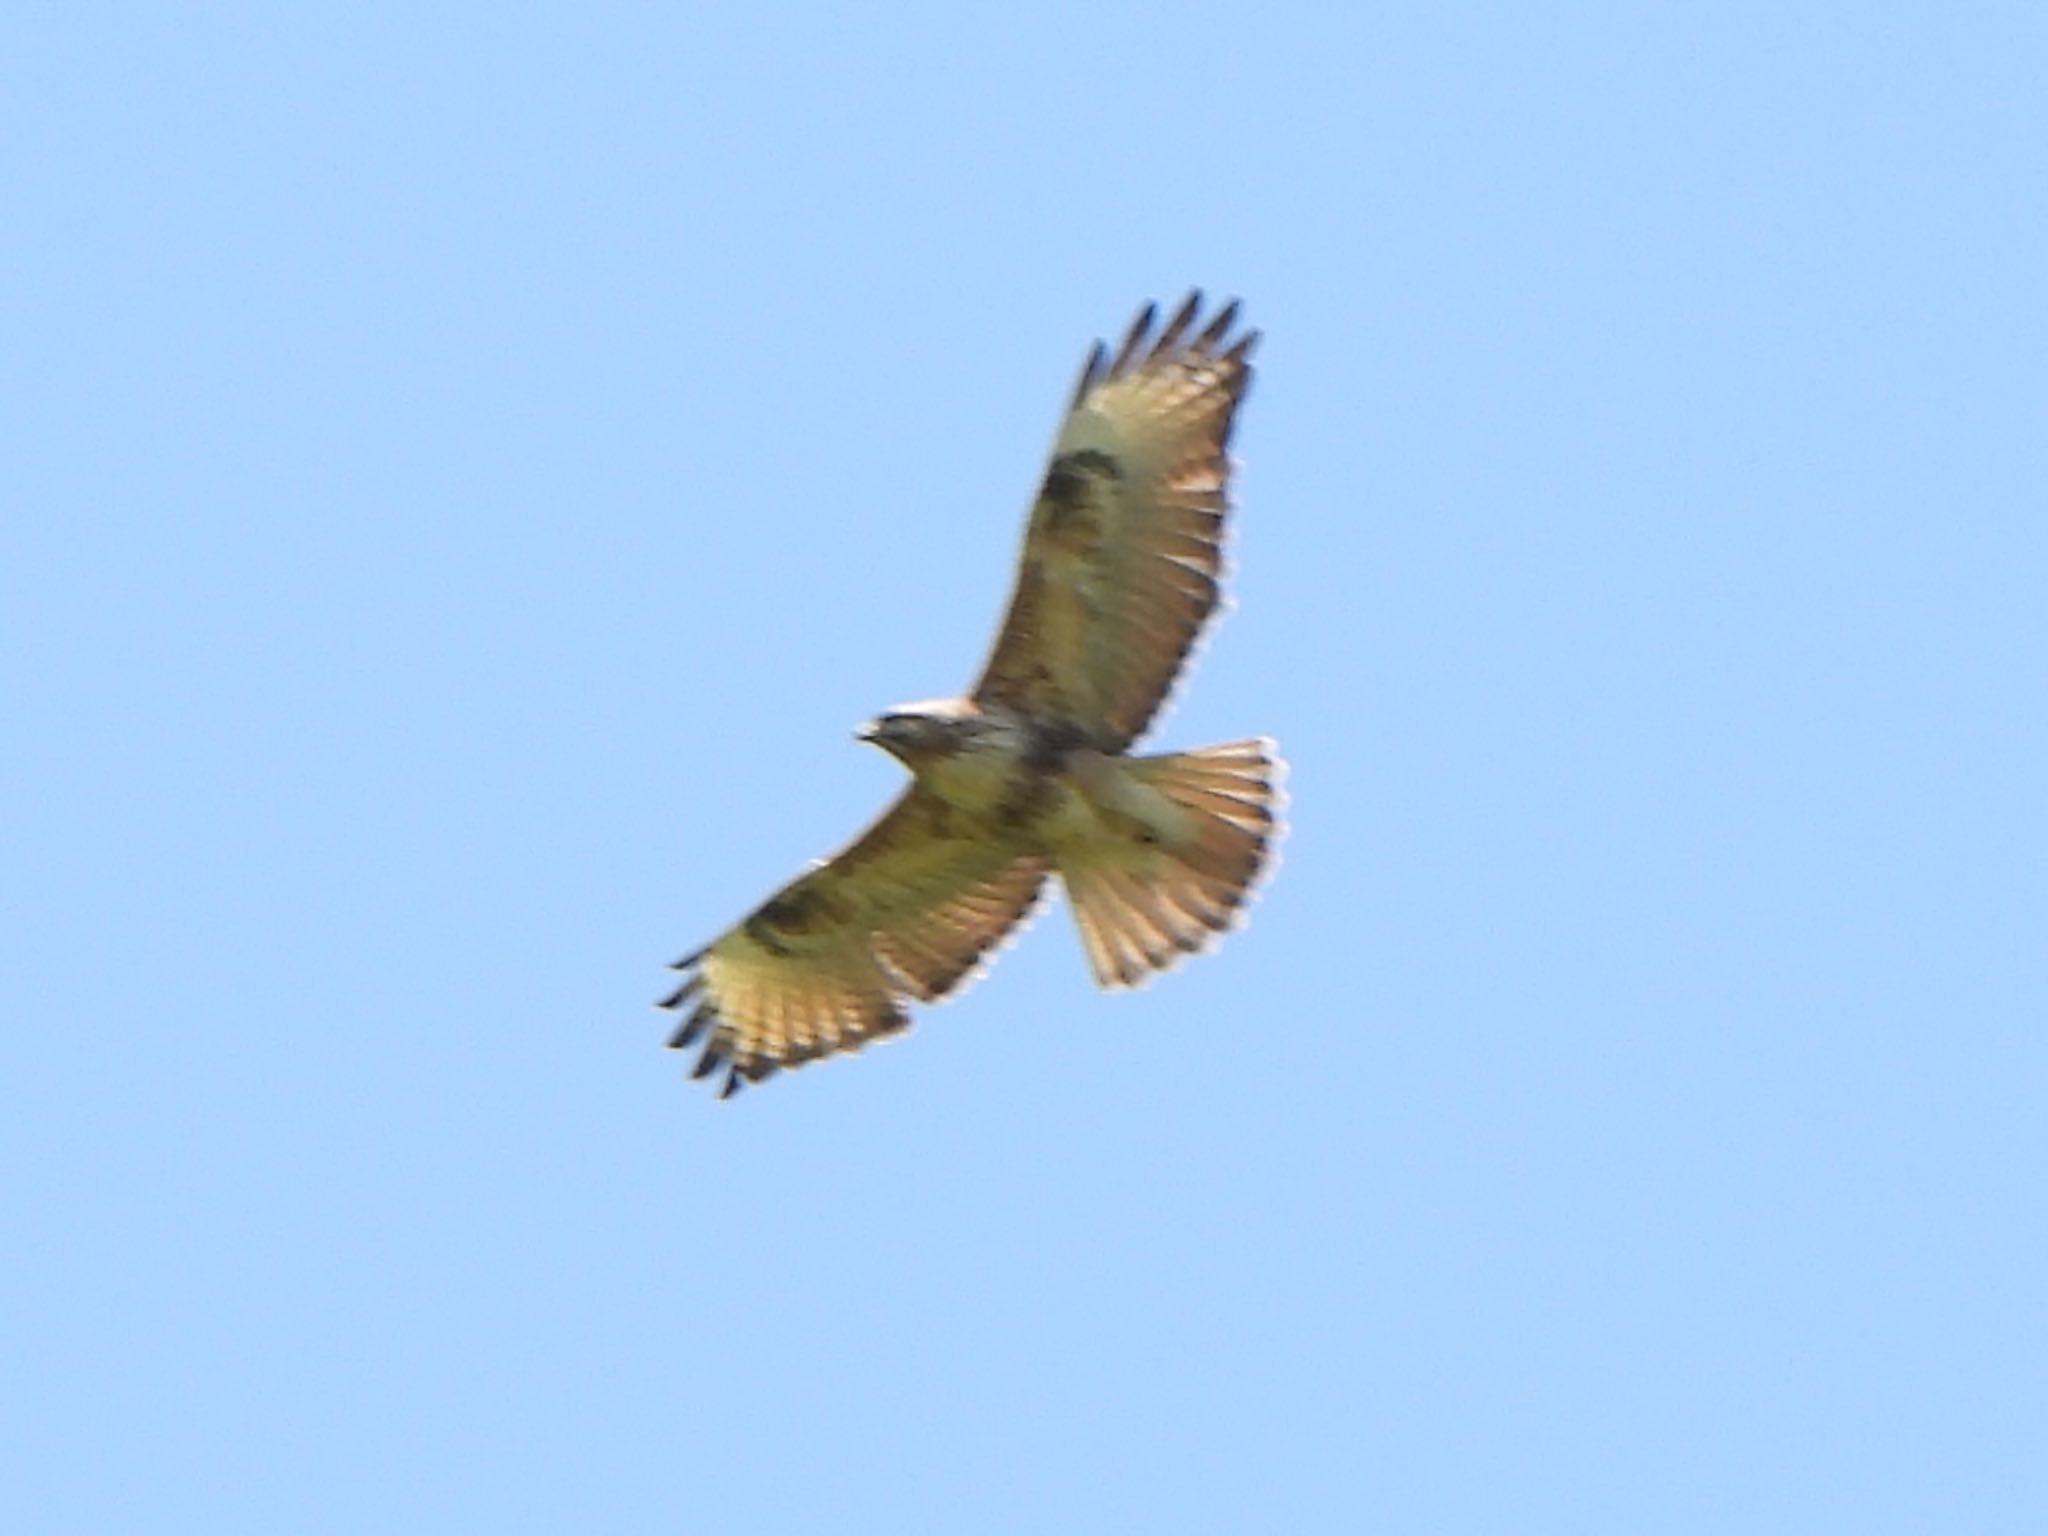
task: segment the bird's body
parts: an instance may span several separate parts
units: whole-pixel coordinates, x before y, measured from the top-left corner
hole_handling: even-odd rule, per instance
[[[967,696],[898,707],[861,733],[909,768],[913,783],[876,825],[836,857],[818,863],[713,944],[677,963],[687,978],[663,1006],[691,1009],[671,1045],[705,1042],[696,1075],[726,1069],[725,1089],[905,1028],[904,1000],[934,1001],[958,990],[995,943],[1021,923],[1050,874],[1061,877],[1099,983],[1132,986],[1214,939],[1242,906],[1277,834],[1279,760],[1263,739],[1167,756],[1131,756],[1217,602],[1229,467],[1227,441],[1257,333],[1233,337],[1234,304],[1196,333],[1200,297],[1192,295],[1158,334],[1147,308],[1113,358],[1099,345],[1086,365],[1031,517],[1011,608],[980,680]]]
[[[1129,758],[1097,749],[1068,730],[1035,722],[999,705],[982,710],[963,700],[936,706],[907,706],[862,735],[899,757],[951,818],[988,841],[1010,843],[1057,858],[1119,834],[1159,843],[1186,833],[1188,817],[1164,794],[1128,770]],[[881,735],[882,725],[899,721],[897,741]]]

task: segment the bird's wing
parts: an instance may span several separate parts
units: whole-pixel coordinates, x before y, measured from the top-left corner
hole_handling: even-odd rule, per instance
[[[726,1069],[723,1095],[784,1067],[853,1049],[907,1027],[906,1000],[939,1000],[972,978],[977,962],[1030,911],[1048,871],[1041,856],[988,838],[985,829],[959,823],[937,796],[913,784],[880,820],[847,849],[818,863],[706,948],[676,963],[686,980],[661,1006],[689,1013],[669,1043],[678,1049],[704,1041],[694,1077]]]
[[[1160,329],[1148,305],[1113,355],[1098,342],[1083,370],[1028,524],[1012,602],[974,697],[978,703],[1007,705],[1038,720],[1068,724],[1104,750],[1122,750],[1143,733],[1166,696],[1196,637],[1218,602],[1230,469],[1227,451],[1234,415],[1249,383],[1256,331],[1237,332],[1234,302],[1203,324],[1200,295],[1193,293]]]

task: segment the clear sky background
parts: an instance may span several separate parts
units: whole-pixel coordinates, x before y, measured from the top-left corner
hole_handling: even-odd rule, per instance
[[[79,6],[15,5],[0,50],[0,565],[6,1113],[0,1116],[0,1525],[10,1532],[2031,1532],[2048,1517],[2048,304],[2048,14],[2039,5],[719,7]],[[1242,297],[1268,338],[1244,420],[1232,613],[1155,741],[1168,748],[1271,732],[1294,761],[1292,839],[1250,927],[1141,995],[1098,995],[1057,907],[972,991],[895,1044],[717,1103],[662,1046],[664,967],[867,822],[901,775],[848,733],[877,708],[962,687],[993,632],[1044,447],[1087,343],[1191,284]]]

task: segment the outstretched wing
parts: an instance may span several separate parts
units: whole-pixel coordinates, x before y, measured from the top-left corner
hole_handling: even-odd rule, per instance
[[[1098,342],[1084,368],[1030,519],[1010,608],[974,697],[978,703],[1007,705],[1038,720],[1069,725],[1104,750],[1121,751],[1142,734],[1164,700],[1196,637],[1218,602],[1230,466],[1227,451],[1234,415],[1249,383],[1256,332],[1234,332],[1238,310],[1234,301],[1202,325],[1200,293],[1193,293],[1156,334],[1154,308],[1142,310],[1114,357]]]
[[[971,979],[977,961],[1028,913],[1049,870],[1042,857],[987,837],[985,829],[960,827],[937,796],[913,784],[887,813],[854,844],[792,882],[716,942],[675,964],[687,978],[660,1006],[690,1012],[668,1044],[679,1049],[704,1040],[693,1077],[727,1069],[722,1097],[777,1070],[861,1046],[907,1027],[906,1000],[937,1001]]]

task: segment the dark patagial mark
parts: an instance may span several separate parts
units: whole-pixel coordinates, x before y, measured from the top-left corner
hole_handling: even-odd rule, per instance
[[[760,912],[744,920],[743,927],[749,938],[778,958],[789,958],[794,952],[772,933],[768,922]]]
[[[767,901],[746,920],[744,927],[749,936],[778,957],[787,958],[793,953],[783,939],[811,932],[820,919],[831,916],[831,903],[819,891],[800,889],[781,893]]]
[[[1046,532],[1065,542],[1085,538],[1096,532],[1096,521],[1090,511],[1090,481],[1121,482],[1123,472],[1116,458],[1100,450],[1084,449],[1061,455],[1049,467],[1040,494]]]
[[[1113,455],[1098,449],[1080,449],[1058,456],[1049,467],[1041,491],[1041,499],[1058,512],[1076,509],[1085,499],[1087,482],[1091,477],[1120,482],[1123,476],[1120,464]]]
[[[782,893],[763,904],[755,915],[784,933],[799,933],[805,930],[821,904],[814,892],[796,891]]]
[[[1122,478],[1122,470],[1111,456],[1096,449],[1078,449],[1054,460],[1038,493],[1039,525],[1053,546],[1079,556],[1103,536],[1100,514],[1100,485],[1113,485]]]

